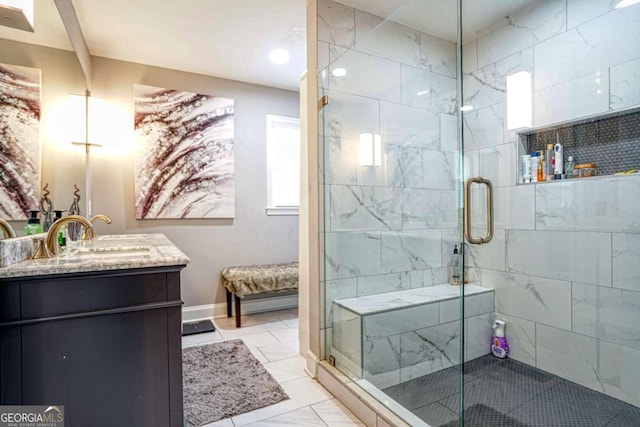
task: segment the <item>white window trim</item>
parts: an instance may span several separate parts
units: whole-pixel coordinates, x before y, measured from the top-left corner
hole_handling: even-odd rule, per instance
[[[298,118],[283,116],[268,114],[267,117],[267,133],[270,127],[274,127],[274,124],[281,128],[300,129],[300,121]],[[268,206],[265,207],[266,216],[292,216],[299,215],[299,206]],[[268,199],[270,197],[268,188],[267,197]]]

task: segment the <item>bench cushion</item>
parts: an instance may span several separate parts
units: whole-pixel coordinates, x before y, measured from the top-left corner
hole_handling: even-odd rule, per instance
[[[290,262],[292,263],[262,265],[242,266],[230,267],[224,268],[221,272],[222,285],[231,292],[241,298],[248,295],[292,289],[298,289],[298,262]]]

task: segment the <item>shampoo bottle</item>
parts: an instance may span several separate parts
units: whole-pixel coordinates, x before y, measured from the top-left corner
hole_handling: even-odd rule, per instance
[[[31,215],[25,228],[25,235],[31,235],[38,234],[43,232],[38,215],[40,211],[38,210],[31,210],[29,215]]]
[[[457,244],[455,244],[453,252],[449,264],[449,283],[453,285],[460,285],[462,282],[460,264],[460,255],[458,251]]]
[[[545,180],[554,180],[554,144],[548,144],[545,153]]]
[[[563,150],[563,146],[558,141],[554,147],[554,156],[555,160],[554,167],[554,174],[556,175],[555,179],[561,179],[561,175],[564,173]]]

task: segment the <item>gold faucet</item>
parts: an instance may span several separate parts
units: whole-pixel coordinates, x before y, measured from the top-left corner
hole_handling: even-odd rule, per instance
[[[11,238],[16,237],[16,234],[13,228],[6,220],[2,219],[0,219],[0,227],[2,230],[5,239],[7,238]]]
[[[94,224],[96,220],[101,220],[105,222],[107,224],[111,224],[112,222],[110,218],[105,215],[101,214],[99,214],[90,218],[89,221],[92,225]],[[94,228],[90,228],[90,229],[85,228],[82,236],[82,240],[87,240],[94,239],[95,237],[95,232]]]
[[[93,233],[93,224],[83,216],[75,215],[70,215],[55,221],[51,226],[46,237],[46,246],[52,257],[61,254],[61,249],[58,243],[58,234],[61,227],[68,222],[79,222],[84,228],[87,239],[83,236],[83,240],[92,239]]]

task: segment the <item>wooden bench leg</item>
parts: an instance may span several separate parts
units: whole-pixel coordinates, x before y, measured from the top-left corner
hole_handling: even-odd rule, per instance
[[[236,327],[239,328],[241,327],[241,308],[240,304],[241,298],[240,298],[236,295],[234,295],[235,303],[235,313]]]
[[[227,311],[227,315],[228,317],[232,317],[232,294],[229,290],[225,288],[226,292]]]

